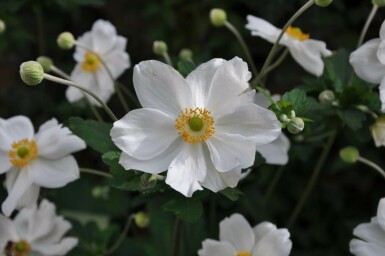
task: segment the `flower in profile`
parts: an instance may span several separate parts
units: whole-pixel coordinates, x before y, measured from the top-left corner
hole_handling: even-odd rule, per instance
[[[385,112],[385,22],[383,22],[380,31],[380,38],[370,40],[353,52],[351,53],[349,61],[358,77],[370,83],[380,84],[379,91],[380,89],[380,97],[382,104],[382,112]]]
[[[6,180],[5,184],[8,192],[8,196],[2,204],[2,211],[8,217],[17,208],[28,207],[34,204],[38,197],[40,187],[53,188],[61,187],[75,180],[79,177],[79,169],[76,160],[70,154],[85,148],[85,143],[79,138],[71,133],[68,129],[59,124],[56,119],[49,120],[41,126],[35,135],[32,123],[27,117],[21,116],[16,116],[5,120],[0,118],[0,173],[6,173]]]
[[[36,205],[29,209],[25,208],[20,211],[12,221],[0,214],[0,255],[25,256],[31,255],[50,256],[64,256],[78,244],[78,239],[73,237],[64,237],[63,239],[64,234],[70,230],[72,226],[68,221],[64,220],[62,216],[57,216],[55,206],[47,200],[43,200],[38,208]]]
[[[248,87],[248,81],[251,75],[245,62],[237,57],[229,61],[221,59],[214,59],[199,66],[184,79],[175,69],[158,61],[145,61],[135,66],[133,79],[136,92],[143,109],[133,110],[120,120],[114,123],[111,133],[112,140],[123,151],[119,163],[128,170],[133,169],[140,170],[147,173],[155,174],[168,170],[166,181],[172,188],[189,197],[197,190],[201,190],[205,187],[215,192],[228,187],[235,187],[241,176],[241,169],[253,165],[257,146],[269,143],[278,137],[281,129],[280,124],[274,113],[253,103],[255,90],[242,94]]]
[[[350,252],[355,255],[360,256],[374,256],[385,255],[385,198],[382,198],[379,203],[377,212],[377,216],[372,218],[370,223],[366,223],[358,225],[353,231],[354,235],[360,239],[352,239],[350,243]]]
[[[290,234],[287,229],[279,229],[273,224],[269,222],[263,222],[252,228],[245,218],[239,214],[234,214],[220,222],[220,241],[208,239],[202,242],[202,248],[198,252],[198,256],[211,256],[215,255],[226,256],[289,256],[292,247],[292,243],[290,239]]]
[[[311,39],[309,34],[305,34],[298,28],[290,26],[285,32],[279,43],[280,44],[287,47],[290,53],[297,63],[302,66],[305,70],[314,75],[320,77],[323,73],[324,67],[324,63],[321,57],[331,56],[332,52],[326,48],[326,44],[322,41]],[[245,27],[250,30],[252,35],[261,37],[266,40],[272,43],[275,43],[279,36],[282,30],[277,28],[263,19],[250,15],[247,16],[248,23]]]
[[[102,100],[107,102],[115,90],[114,83],[111,79],[106,69],[101,62],[102,59],[114,79],[120,76],[130,65],[129,55],[125,52],[126,44],[126,38],[117,35],[116,29],[109,21],[99,20],[93,24],[91,31],[85,33],[77,39],[77,45],[75,50],[74,57],[77,63],[71,74],[71,79],[87,89],[91,90],[99,96]],[[83,92],[73,87],[69,87],[66,92],[67,99],[71,102],[75,102],[86,96]],[[91,97],[86,95],[93,104],[99,104]],[[85,49],[82,45],[86,46],[89,50]]]

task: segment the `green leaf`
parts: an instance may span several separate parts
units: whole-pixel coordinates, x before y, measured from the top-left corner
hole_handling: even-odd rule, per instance
[[[237,201],[240,197],[241,196],[245,195],[244,194],[243,192],[236,188],[227,188],[219,192],[230,200],[233,201]]]
[[[88,146],[101,153],[103,153],[114,150],[117,150],[117,148],[111,139],[110,135],[110,131],[112,127],[112,124],[90,120],[84,120],[78,117],[72,117],[65,123],[68,128],[76,135],[84,140]]]
[[[163,209],[166,211],[170,211],[174,213],[178,218],[184,221],[191,223],[195,222],[200,218],[203,213],[203,207],[201,201],[195,198],[189,198],[179,195],[178,195],[163,205]]]
[[[286,101],[291,103],[295,112],[297,116],[304,116],[307,112],[310,104],[308,100],[305,92],[299,89],[295,89],[291,91],[284,94],[282,98],[282,101]]]
[[[339,51],[330,57],[324,60],[325,64],[326,72],[327,75],[333,83],[332,84],[336,92],[342,92],[344,85],[345,85],[349,82],[352,72],[352,67],[350,66],[349,59],[349,52],[345,49],[340,49]]]
[[[348,109],[339,112],[339,115],[341,119],[348,127],[354,131],[356,131],[362,128],[363,123],[366,119],[366,115],[362,112],[358,110],[354,109]]]
[[[178,70],[183,77],[187,77],[187,75],[191,73],[195,68],[196,67],[194,63],[190,61],[180,60],[182,61],[178,61],[177,66],[178,66]]]

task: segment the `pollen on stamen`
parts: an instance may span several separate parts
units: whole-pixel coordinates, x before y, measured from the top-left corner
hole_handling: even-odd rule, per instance
[[[303,33],[301,29],[296,27],[289,26],[285,32],[286,32],[286,34],[293,38],[298,39],[296,40],[302,41],[306,40],[310,38],[310,34]]]
[[[19,167],[23,167],[27,165],[37,157],[38,153],[38,149],[35,141],[34,140],[22,139],[22,140],[15,142],[12,144],[12,148],[9,152],[9,157],[10,161],[14,166]]]
[[[100,68],[101,63],[99,58],[100,57],[95,54],[96,53],[90,52],[89,51],[84,54],[84,59],[81,65],[83,71],[88,72],[93,72]]]

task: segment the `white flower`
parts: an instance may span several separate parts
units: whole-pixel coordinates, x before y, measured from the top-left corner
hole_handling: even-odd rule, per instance
[[[27,117],[21,116],[16,116],[6,120],[0,118],[0,174],[6,173],[6,187],[8,191],[8,196],[2,205],[2,211],[7,217],[12,213],[14,209],[32,205],[37,199],[39,192],[39,187],[54,188],[61,187],[72,181],[76,180],[79,176],[79,169],[76,161],[74,157],[69,154],[85,148],[85,143],[60,124],[54,119],[48,121],[41,126],[35,135],[32,123]]]
[[[288,151],[290,147],[290,141],[284,133],[281,133],[277,139],[270,143],[257,147],[257,151],[263,156],[267,164],[282,165],[286,165],[289,159],[288,155]],[[264,108],[268,108],[270,104],[268,100],[261,94],[255,94],[255,103],[260,106]],[[272,97],[274,101],[278,101],[281,97],[278,95],[273,95]]]
[[[221,59],[214,59],[199,66],[184,79],[179,73],[170,66],[157,61],[143,61],[134,68],[134,86],[143,109],[133,110],[120,120],[114,123],[111,133],[112,140],[123,151],[120,160],[120,164],[127,169],[136,169],[148,173],[156,174],[168,170],[166,181],[171,187],[185,195],[190,197],[195,190],[203,190],[202,186],[216,192],[227,187],[235,187],[240,178],[242,168],[246,168],[252,165],[255,159],[256,146],[268,143],[276,139],[280,133],[280,124],[273,112],[260,107],[253,103],[254,90],[244,94],[240,94],[248,88],[248,81],[251,76],[246,63],[237,57],[229,61]]]
[[[120,76],[130,65],[129,55],[125,52],[126,44],[126,38],[117,35],[116,29],[109,21],[99,20],[94,23],[91,31],[84,34],[77,39],[77,42],[86,46],[99,55],[97,56],[81,47],[77,46],[74,55],[77,64],[71,74],[71,79],[86,88],[94,92],[106,102],[107,102],[115,90],[114,85],[105,68],[100,61],[99,58],[104,61],[111,72],[114,79]],[[81,91],[73,87],[69,87],[66,92],[67,99],[71,102],[77,101],[83,98],[85,94]],[[87,95],[87,96],[93,104],[98,104],[93,98]]]
[[[380,84],[379,91],[380,89],[380,97],[382,104],[382,111],[385,112],[385,22],[381,25],[380,34],[380,38],[370,40],[350,54],[350,62],[354,69],[357,76],[366,81],[372,83],[376,84]]]
[[[385,146],[385,116],[381,116],[377,118],[374,124],[370,127],[371,133],[375,143],[376,147],[378,147]]]
[[[198,252],[198,256],[285,256],[289,255],[292,247],[292,243],[290,239],[290,235],[287,229],[279,229],[273,224],[269,222],[263,222],[253,228],[249,224],[243,216],[239,214],[233,214],[230,218],[226,218],[220,222],[220,241],[208,239],[202,242],[202,248]]]
[[[62,216],[57,216],[55,206],[47,200],[43,200],[38,209],[36,205],[29,209],[22,209],[14,219],[13,221],[0,214],[0,255],[4,255],[25,256],[29,255],[40,256],[60,256],[65,255],[78,244],[78,238],[68,237],[63,238],[64,234],[73,227],[68,221],[64,220]]]
[[[305,70],[314,75],[319,76],[323,75],[324,65],[321,56],[328,57],[333,53],[326,48],[326,44],[322,41],[310,39],[310,34],[304,34],[299,28],[289,27],[286,31],[281,39],[279,44],[286,46],[289,50],[292,56]],[[246,26],[247,29],[251,30],[251,34],[255,36],[259,36],[272,43],[275,43],[279,36],[282,30],[277,28],[263,19],[250,15],[247,16],[248,23]]]
[[[373,217],[370,223],[366,223],[358,225],[352,233],[360,239],[352,239],[350,243],[350,252],[355,255],[360,256],[374,256],[385,255],[385,198],[380,200],[377,213],[377,217]]]

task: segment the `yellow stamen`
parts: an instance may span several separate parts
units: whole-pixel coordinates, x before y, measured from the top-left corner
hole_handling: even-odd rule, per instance
[[[239,252],[234,256],[251,256],[251,254],[249,252],[245,251],[241,251]]]
[[[28,139],[22,139],[22,140],[15,142],[12,144],[12,148],[9,152],[9,155],[10,161],[14,166],[19,167],[23,167],[27,165],[37,157],[38,153],[38,149],[35,141],[33,140],[29,141]]]
[[[209,111],[205,109],[201,108],[189,109],[186,108],[178,117],[176,120],[176,124],[175,126],[179,133],[183,138],[185,142],[193,144],[203,143],[210,137],[215,133],[214,120]]]
[[[5,255],[18,256],[27,256],[31,254],[32,249],[29,243],[25,240],[20,240],[20,241],[15,243],[11,241],[9,241],[4,249],[4,251]]]
[[[310,34],[306,34],[302,32],[302,30],[300,28],[294,27],[289,26],[285,32],[291,37],[300,41],[302,41],[306,40],[310,38]]]
[[[84,72],[93,72],[99,69],[101,63],[100,62],[99,56],[98,56],[94,53],[89,51],[85,53],[83,62],[82,62],[81,66]]]

